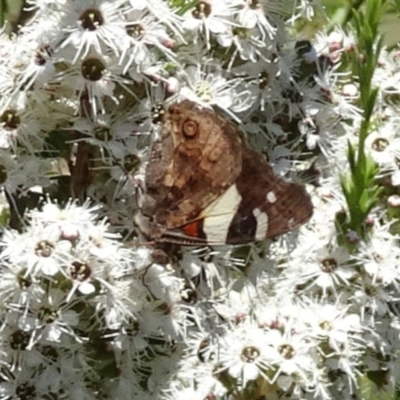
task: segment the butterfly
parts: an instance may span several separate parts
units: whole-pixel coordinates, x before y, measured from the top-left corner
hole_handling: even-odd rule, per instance
[[[313,211],[311,200],[303,185],[287,182],[275,175],[272,168],[260,153],[250,148],[238,127],[212,109],[204,108],[188,100],[171,105],[161,118],[160,137],[153,143],[145,175],[145,191],[140,212],[136,220],[142,233],[148,238],[158,243],[175,243],[183,245],[206,245],[243,244],[261,240],[285,233],[296,228],[309,220]]]

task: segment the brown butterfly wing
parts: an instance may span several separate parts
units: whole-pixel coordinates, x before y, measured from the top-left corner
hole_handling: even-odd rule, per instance
[[[272,169],[260,154],[247,147],[237,127],[211,110],[199,108],[195,103],[185,101],[170,107],[163,119],[161,138],[154,143],[146,173],[147,193],[151,201],[143,214],[149,218],[155,229],[148,235],[158,241],[186,244],[202,244],[246,243],[282,234],[299,226],[310,218],[313,210],[311,201],[303,186],[286,182],[275,175]]]
[[[154,143],[146,173],[146,180],[147,192],[155,201],[154,208],[155,222],[169,230],[183,225],[196,218],[207,206],[230,186],[237,178],[241,172],[242,162],[243,139],[234,125],[221,117],[212,110],[201,108],[191,101],[185,101],[171,106],[164,116],[162,127],[162,137]]]
[[[247,148],[243,154],[243,167],[241,173],[236,182],[237,188],[242,197],[240,205],[230,224],[227,240],[228,243],[244,243],[271,237],[285,233],[308,221],[314,211],[311,200],[303,185],[287,182],[275,175],[271,167],[260,154],[253,150]]]

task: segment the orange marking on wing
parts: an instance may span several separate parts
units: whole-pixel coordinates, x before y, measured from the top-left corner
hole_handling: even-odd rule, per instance
[[[199,237],[200,229],[200,221],[195,221],[193,222],[188,224],[182,227],[183,232],[187,235],[190,236],[195,237]]]

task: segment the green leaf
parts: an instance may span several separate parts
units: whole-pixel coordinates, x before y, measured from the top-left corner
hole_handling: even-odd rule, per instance
[[[3,26],[6,19],[6,16],[9,11],[8,3],[7,0],[0,0],[0,27],[2,27]]]
[[[4,192],[0,192],[0,230],[8,226],[9,225],[10,217],[10,206]]]
[[[367,375],[359,377],[358,381],[359,385],[359,390],[360,396],[362,400],[392,400],[394,399],[392,390],[386,382],[387,378],[387,371],[368,371]]]

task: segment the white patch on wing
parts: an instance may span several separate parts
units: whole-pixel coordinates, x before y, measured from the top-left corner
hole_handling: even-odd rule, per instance
[[[266,200],[270,203],[275,203],[277,200],[275,193],[276,192],[270,191],[269,191],[266,196]]]
[[[234,184],[228,188],[223,195],[219,197],[205,209],[202,215],[204,216],[203,229],[208,242],[226,243],[229,228],[232,221],[241,202],[242,198],[237,189],[236,185]]]
[[[262,240],[266,238],[268,227],[268,215],[264,212],[263,212],[258,208],[253,209],[253,214],[256,219],[257,223],[257,226],[255,236],[255,240]]]

